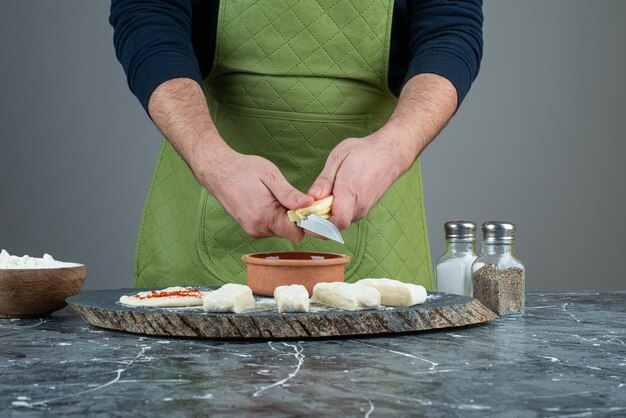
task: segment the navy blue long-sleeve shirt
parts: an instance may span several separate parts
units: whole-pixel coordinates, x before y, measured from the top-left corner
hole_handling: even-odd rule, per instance
[[[117,56],[127,76],[129,86],[146,110],[151,93],[158,85],[170,79],[184,77],[200,82],[210,72],[215,48],[219,0],[112,0],[110,22],[114,28],[114,44]],[[445,77],[456,87],[459,106],[478,73],[482,54],[482,0],[394,0],[388,83],[391,91],[398,96],[406,81],[417,74],[432,73]]]

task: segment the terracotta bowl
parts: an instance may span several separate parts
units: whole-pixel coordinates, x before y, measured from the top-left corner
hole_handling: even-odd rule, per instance
[[[66,306],[65,299],[78,293],[83,285],[86,275],[86,266],[79,264],[73,264],[72,266],[47,269],[0,269],[0,318],[29,318],[45,316]]]
[[[275,288],[284,285],[299,284],[305,286],[311,296],[314,285],[320,282],[344,282],[345,265],[351,260],[348,256],[340,254],[309,252],[265,252],[244,255],[242,259],[247,265],[247,283],[255,294],[272,297]]]

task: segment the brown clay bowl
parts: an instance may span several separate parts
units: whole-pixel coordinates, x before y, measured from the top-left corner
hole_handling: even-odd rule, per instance
[[[331,253],[305,252],[264,252],[244,255],[241,259],[247,264],[247,282],[254,294],[273,297],[274,289],[279,286],[297,284],[305,286],[311,296],[314,285],[320,282],[344,282],[345,266],[351,259],[346,255]]]
[[[0,318],[29,318],[45,316],[66,306],[65,299],[78,293],[83,285],[86,275],[86,266],[79,264],[73,264],[67,267],[43,269],[0,269]]]

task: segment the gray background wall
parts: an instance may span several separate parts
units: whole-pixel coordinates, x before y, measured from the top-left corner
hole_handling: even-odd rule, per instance
[[[597,2],[577,0],[486,0],[485,5],[485,53],[479,77],[457,116],[423,155],[427,216],[434,260],[443,249],[443,222],[459,217],[480,222],[490,219],[511,220],[519,226],[517,253],[527,266],[528,289],[626,289],[623,261],[626,196],[626,24],[626,2],[618,0]],[[27,0],[3,0],[0,5],[0,245],[17,255],[50,253],[62,260],[86,262],[89,272],[86,288],[130,287],[134,246],[144,198],[161,138],[127,88],[121,67],[115,60],[108,21],[108,1],[67,0],[51,2]]]

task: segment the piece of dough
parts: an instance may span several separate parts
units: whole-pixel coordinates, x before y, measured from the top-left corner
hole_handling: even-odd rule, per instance
[[[381,296],[381,305],[390,306],[406,307],[426,302],[427,294],[424,286],[407,283],[404,283],[397,280],[382,278],[379,279],[369,278],[358,281],[357,283],[374,288],[380,292]]]
[[[120,298],[119,302],[126,305],[148,307],[183,307],[198,306],[203,304],[203,299],[204,293],[196,289],[181,287],[171,287],[159,290],[140,292],[134,295],[124,295]]]
[[[308,292],[304,286],[300,285],[288,285],[277,287],[274,292],[274,296],[279,313],[288,312],[309,312],[309,297]]]
[[[248,286],[244,285],[230,283],[224,285],[215,291],[206,293],[204,298],[203,309],[207,312],[231,312],[238,313],[254,307],[255,301],[251,290]]]
[[[341,309],[350,310],[372,309],[377,308],[380,304],[381,296],[377,289],[359,284],[352,284],[341,282],[317,283],[313,290],[313,294],[311,300],[317,302]]]

